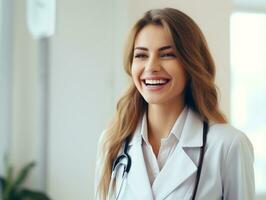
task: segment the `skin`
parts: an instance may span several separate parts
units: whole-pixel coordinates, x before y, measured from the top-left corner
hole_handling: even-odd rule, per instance
[[[148,104],[147,116],[148,128],[148,139],[157,158],[159,150],[161,139],[168,136],[175,121],[182,111],[184,107],[184,90],[187,80],[185,71],[183,67],[180,63],[176,55],[176,50],[172,38],[162,26],[154,25],[151,24],[144,27],[138,34],[135,40],[134,49],[134,54],[131,71],[134,83],[141,94]],[[152,91],[148,89],[143,82],[143,79],[148,77],[161,77],[171,79],[160,91]],[[164,48],[160,50],[163,46]]]

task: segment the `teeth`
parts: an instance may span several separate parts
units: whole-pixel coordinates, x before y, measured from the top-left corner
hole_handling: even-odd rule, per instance
[[[161,79],[159,80],[145,80],[145,83],[148,84],[163,84],[167,82],[167,80]]]

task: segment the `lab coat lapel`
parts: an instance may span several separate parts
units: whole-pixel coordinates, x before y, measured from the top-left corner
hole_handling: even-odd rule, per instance
[[[202,146],[202,133],[203,127],[202,122],[197,114],[190,109],[189,109],[188,113],[181,136],[180,140],[173,153],[168,159],[158,176],[156,178],[152,186],[153,191],[155,195],[159,200],[163,199],[176,189],[186,180],[194,173],[197,171],[197,167],[194,163],[190,157],[186,152],[186,148],[191,148],[192,146],[194,150],[198,157],[201,148],[194,148]]]
[[[128,175],[128,183],[127,183],[130,190],[135,194],[132,195],[138,199],[153,200],[153,197],[150,182],[148,176],[144,159],[142,149],[142,142],[140,132],[141,126],[141,122],[139,122],[138,126],[135,132],[132,140],[130,143],[129,155],[131,156],[131,166],[130,171]]]

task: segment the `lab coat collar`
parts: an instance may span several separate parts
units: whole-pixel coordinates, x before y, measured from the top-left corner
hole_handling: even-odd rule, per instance
[[[140,142],[141,142],[142,137],[141,137],[142,121],[143,117],[140,117],[139,121],[138,122],[137,126],[133,134],[132,138],[129,143],[129,146],[135,145],[136,144]]]
[[[182,147],[201,147],[203,144],[202,137],[203,139],[203,123],[200,116],[195,112],[191,109],[189,109],[187,119],[184,125],[183,131],[181,136],[180,141]]]
[[[132,139],[130,143],[129,142],[129,147],[130,147],[128,152],[131,157],[131,166],[130,171],[128,175],[127,181],[128,189],[134,192],[134,199],[138,199],[153,200],[153,196],[151,187],[148,176],[144,159],[142,149],[142,143],[141,130],[141,121],[139,121],[138,125],[135,131]]]

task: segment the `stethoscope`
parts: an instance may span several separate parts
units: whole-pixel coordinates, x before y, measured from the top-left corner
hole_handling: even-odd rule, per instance
[[[123,152],[117,157],[113,163],[111,179],[108,194],[108,200],[113,199],[117,200],[119,198],[124,182],[126,179],[131,167],[131,158],[128,153],[128,149],[130,140],[129,136],[125,141],[124,144]],[[209,127],[208,122],[204,121],[203,122],[203,144],[200,150],[199,163],[195,181],[195,183],[192,198],[192,200],[195,200],[196,195],[200,178],[203,161],[204,157],[208,131]],[[121,166],[123,169],[122,175],[122,179],[119,186],[118,187],[118,191],[116,194],[111,190],[113,190],[113,186],[114,180],[116,177],[118,170]],[[111,195],[115,195],[116,196],[112,197],[111,196]]]

